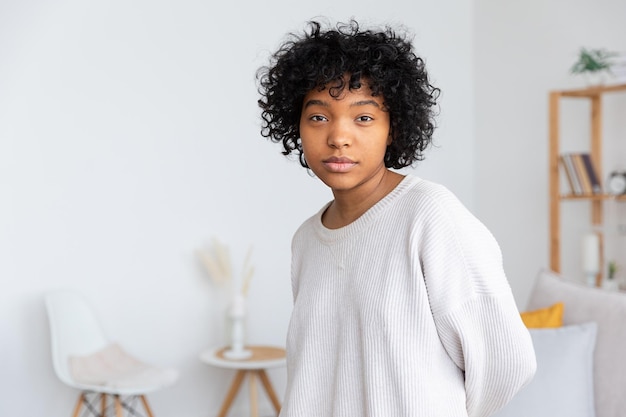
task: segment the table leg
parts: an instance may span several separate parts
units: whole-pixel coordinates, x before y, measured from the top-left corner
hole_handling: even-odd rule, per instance
[[[233,381],[225,399],[219,412],[218,417],[225,417],[242,383],[244,378],[247,371],[243,370],[239,370],[236,375]]]
[[[273,405],[277,415],[280,413],[281,405],[277,396],[275,392],[265,371],[262,369],[257,371],[259,377]]]
[[[258,399],[256,383],[256,376],[254,370],[249,373],[249,381],[250,401],[251,417],[258,417]]]

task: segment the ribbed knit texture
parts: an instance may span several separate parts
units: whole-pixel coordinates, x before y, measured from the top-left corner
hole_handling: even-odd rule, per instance
[[[489,231],[445,187],[408,175],[394,190],[353,223],[340,229],[327,229],[320,223],[324,208],[298,228],[292,243],[292,278],[294,306],[287,339],[288,383],[280,417],[486,417],[503,406],[533,376],[536,366],[532,341],[522,322],[502,267],[500,249]]]

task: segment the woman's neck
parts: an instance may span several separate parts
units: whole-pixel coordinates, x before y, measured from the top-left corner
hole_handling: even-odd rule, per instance
[[[322,224],[329,229],[335,229],[343,227],[355,221],[368,210],[391,192],[402,180],[404,176],[395,172],[386,169],[381,176],[357,189],[351,190],[348,192],[338,192],[333,190],[334,199],[322,216]]]

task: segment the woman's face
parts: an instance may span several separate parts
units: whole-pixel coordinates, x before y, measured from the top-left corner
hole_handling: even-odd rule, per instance
[[[365,81],[360,88],[351,90],[346,87],[338,97],[331,96],[327,88],[321,91],[314,89],[304,97],[300,121],[300,134],[304,155],[307,163],[313,173],[334,191],[348,191],[373,179],[386,170],[384,159],[387,147],[391,142],[389,112],[384,108],[383,96],[372,96],[371,90]]]

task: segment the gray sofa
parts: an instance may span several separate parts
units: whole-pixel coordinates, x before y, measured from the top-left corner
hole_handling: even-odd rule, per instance
[[[626,417],[626,292],[609,291],[598,288],[591,288],[568,279],[548,270],[541,270],[536,278],[526,310],[530,311],[551,306],[558,302],[564,302],[563,327],[552,329],[530,329],[537,357],[537,373],[532,381],[502,410],[493,417]]]
[[[526,310],[530,311],[550,306],[558,302],[564,302],[563,327],[554,329],[530,329],[537,357],[538,368],[535,377],[505,408],[493,416],[500,417],[626,417],[626,293],[609,291],[597,288],[591,288],[567,279],[551,271],[541,270],[536,278]]]

